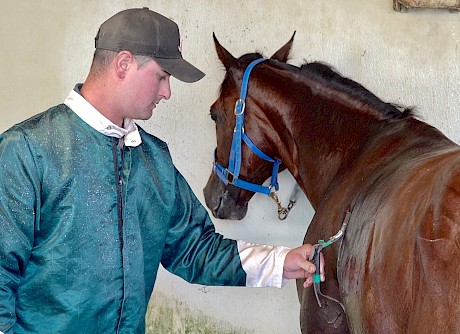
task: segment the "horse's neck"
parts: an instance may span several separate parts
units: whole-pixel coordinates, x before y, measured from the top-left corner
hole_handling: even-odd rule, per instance
[[[349,161],[358,155],[363,146],[368,140],[372,132],[372,126],[379,120],[355,109],[365,107],[349,96],[327,87],[318,88],[319,84],[303,75],[294,74],[281,69],[275,69],[270,78],[262,81],[272,83],[270,93],[266,93],[266,85],[259,85],[265,89],[259,91],[258,101],[261,110],[259,114],[269,120],[273,131],[269,131],[274,138],[265,139],[277,148],[275,156],[279,157],[307,196],[312,206],[316,208],[340,169]],[[292,88],[293,84],[299,88],[293,93]],[[292,84],[278,84],[288,81]]]
[[[286,135],[285,143],[291,141],[289,145],[289,155],[281,158],[307,196],[313,207],[316,208],[340,170],[359,155],[362,148],[370,138],[372,126],[374,122],[367,117],[356,116],[352,117],[345,112],[341,113],[332,111],[319,113],[307,111],[294,117],[284,117],[286,129],[290,129],[290,133]]]
[[[334,186],[347,179],[358,164],[365,166],[360,172],[363,178],[376,173],[387,165],[391,165],[398,156],[410,154],[420,154],[424,151],[434,152],[441,151],[447,148],[457,148],[456,144],[452,142],[437,130],[415,119],[409,121],[403,120],[398,121],[380,120],[376,117],[354,110],[345,110],[316,113],[306,111],[301,118],[284,117],[292,124],[286,124],[286,129],[293,129],[289,136],[293,141],[292,147],[296,147],[295,158],[285,160],[290,162],[288,168],[306,194],[315,210],[321,201]]]
[[[398,148],[404,140],[405,149],[424,146],[427,139],[431,140],[430,144],[446,140],[444,136],[421,122],[413,120],[410,127],[405,127],[405,120],[392,120],[392,114],[386,109],[387,105],[357,84],[336,81],[338,87],[350,85],[351,89],[336,89],[334,85],[327,85],[302,73],[287,71],[283,68],[276,68],[270,73],[271,77],[261,81],[265,83],[270,82],[269,94],[271,98],[267,98],[267,84],[259,86],[265,88],[260,92],[259,104],[273,128],[274,138],[270,140],[277,148],[277,155],[294,177],[307,196],[313,207],[317,208],[329,189],[346,177],[358,160],[365,160],[363,165],[368,166],[366,159],[374,158],[374,166],[381,166],[394,159],[398,152]],[[367,166],[363,173],[373,173]],[[353,95],[350,90],[357,90],[359,94]],[[441,145],[453,145],[448,140]],[[371,152],[381,152],[376,155]],[[410,137],[406,132],[411,131]]]

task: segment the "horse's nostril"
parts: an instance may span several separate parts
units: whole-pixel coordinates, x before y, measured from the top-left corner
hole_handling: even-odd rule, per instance
[[[219,218],[218,215],[218,213],[222,203],[222,198],[223,197],[219,196],[216,201],[215,204],[214,209],[213,207],[212,212],[214,216],[214,217]]]

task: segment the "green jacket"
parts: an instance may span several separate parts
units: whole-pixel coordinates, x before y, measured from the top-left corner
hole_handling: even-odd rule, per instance
[[[210,285],[245,285],[246,275],[240,261],[236,241],[226,239],[216,233],[207,212],[194,195],[184,179],[174,166],[165,143],[139,128],[142,144],[136,147],[118,147],[118,139],[103,135],[88,125],[66,106],[62,104],[13,127],[0,136],[0,331],[6,334],[37,333],[145,333],[144,317],[160,263],[168,270],[189,282]]]

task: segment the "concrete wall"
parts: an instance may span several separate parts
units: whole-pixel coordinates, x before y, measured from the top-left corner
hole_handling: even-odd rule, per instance
[[[200,198],[210,170],[215,142],[214,126],[209,117],[209,107],[217,96],[224,73],[214,51],[212,36],[214,31],[221,43],[236,56],[257,50],[269,57],[297,31],[291,63],[299,64],[304,60],[321,60],[330,63],[343,74],[356,80],[387,101],[416,106],[424,120],[440,129],[455,142],[460,142],[460,42],[460,15],[441,10],[416,10],[405,13],[393,12],[391,0],[352,0],[330,1],[299,0],[207,1],[202,0],[188,1],[170,0],[154,1],[114,0],[110,1],[92,0],[79,1],[61,0],[0,0],[0,66],[1,70],[0,93],[0,132],[15,123],[62,101],[75,84],[84,80],[88,71],[94,47],[94,37],[101,22],[116,12],[125,8],[147,6],[175,20],[181,28],[184,56],[208,74],[201,82],[191,85],[172,80],[172,98],[157,109],[152,119],[140,125],[168,142],[175,162]],[[155,291],[155,300],[149,313],[148,333],[299,333],[298,304],[293,282],[283,289],[268,289],[220,288],[191,285],[161,270]],[[278,222],[274,204],[263,195],[256,195],[251,203],[247,218],[240,222],[215,220],[216,228],[229,237],[255,242],[293,246],[300,244],[313,212],[304,197],[285,222]],[[292,176],[284,172],[281,178],[281,197],[285,202],[293,186]]]

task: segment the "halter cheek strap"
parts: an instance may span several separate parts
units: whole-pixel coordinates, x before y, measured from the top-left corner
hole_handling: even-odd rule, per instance
[[[229,159],[229,165],[226,169],[216,161],[216,152],[215,154],[213,167],[216,174],[226,185],[230,183],[237,187],[251,191],[270,195],[272,189],[279,190],[277,178],[279,167],[282,162],[280,160],[271,158],[259,149],[244,132],[245,101],[247,93],[249,77],[252,70],[256,65],[266,60],[265,58],[260,58],[250,63],[244,72],[240,94],[240,98],[236,101],[234,111],[236,122],[231,147]],[[241,165],[241,150],[243,141],[251,150],[255,154],[262,159],[267,161],[273,163],[272,176],[268,187],[256,184],[240,179],[239,176]]]

